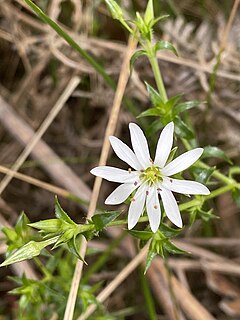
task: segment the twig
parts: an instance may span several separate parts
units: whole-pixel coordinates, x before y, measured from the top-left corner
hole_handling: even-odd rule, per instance
[[[106,163],[110,147],[109,140],[109,136],[114,134],[120,109],[123,96],[128,81],[129,75],[129,63],[131,56],[133,52],[136,47],[136,41],[130,37],[121,69],[118,83],[116,93],[114,98],[113,105],[108,123],[105,134],[103,145],[99,162],[99,165],[105,165]],[[65,312],[64,320],[71,320],[73,316],[77,295],[79,284],[81,277],[83,265],[82,261],[78,260],[76,266],[73,278]],[[88,211],[87,218],[88,220],[94,214],[96,207],[100,189],[102,180],[101,178],[97,177],[94,183],[93,191]],[[86,251],[87,246],[87,242],[84,240],[82,243],[80,251],[80,255],[84,258]]]

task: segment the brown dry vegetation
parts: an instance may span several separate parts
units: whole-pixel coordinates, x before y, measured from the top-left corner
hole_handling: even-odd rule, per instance
[[[24,210],[32,222],[53,217],[54,194],[58,194],[62,205],[76,222],[85,221],[86,209],[67,199],[70,192],[85,200],[89,200],[93,183],[89,170],[98,163],[103,143],[104,136],[114,99],[114,93],[104,82],[100,75],[53,31],[35,16],[22,0],[0,1],[0,170],[1,174],[0,189],[0,225],[14,225],[20,211]],[[160,63],[169,96],[184,92],[186,99],[210,100],[208,104],[203,104],[191,114],[201,145],[216,145],[226,151],[236,165],[240,165],[240,109],[239,105],[240,81],[240,21],[239,8],[233,13],[232,8],[240,1],[200,1],[186,0],[179,3],[172,1],[158,1],[165,14],[171,12],[171,18],[165,21],[156,32],[156,36],[173,42],[180,54],[180,59],[166,53],[159,54]],[[171,280],[173,293],[169,291],[168,277],[162,260],[157,258],[148,272],[147,277],[155,301],[159,319],[220,319],[240,319],[240,267],[239,210],[233,202],[230,194],[224,194],[211,204],[219,218],[208,225],[198,222],[184,232],[184,238],[177,241],[181,247],[192,253],[190,257],[170,257],[169,264],[174,275]],[[118,23],[110,18],[102,1],[69,1],[51,0],[46,1],[36,1],[52,19],[58,21],[78,43],[104,65],[107,72],[117,81],[121,70],[123,76],[128,74],[127,68],[121,65],[128,49],[127,36]],[[110,298],[106,297],[106,305],[109,312],[144,304],[137,271],[125,274],[126,280],[114,290]],[[136,115],[150,106],[143,81],[154,83],[149,65],[143,58],[136,63],[133,74],[124,93],[134,101]],[[109,283],[137,253],[131,239],[125,238],[105,267],[91,279],[92,283],[103,279],[105,284]],[[0,309],[1,319],[11,319],[13,309],[18,299],[5,294],[13,285],[5,276],[18,273],[24,270],[34,277],[36,272],[30,263],[16,268],[1,269]],[[127,124],[136,118],[123,102],[114,134],[128,142]],[[215,87],[209,99],[209,84],[218,52],[223,49],[222,59],[216,74]],[[130,16],[133,11],[132,2],[139,11],[144,9],[145,1],[126,0],[121,2]],[[115,237],[120,231],[115,228],[104,239],[92,242],[90,246],[99,246],[104,251],[110,237]],[[103,206],[103,200],[113,186],[103,182],[98,203]],[[6,181],[6,168],[11,168],[22,174]],[[147,313],[138,314],[127,319],[147,319]],[[214,162],[225,173],[228,169],[228,164]],[[113,164],[118,161],[110,152],[107,162]],[[65,102],[58,102],[65,89]],[[5,248],[3,242],[0,246],[0,254],[4,253]],[[56,117],[50,117],[53,109]]]

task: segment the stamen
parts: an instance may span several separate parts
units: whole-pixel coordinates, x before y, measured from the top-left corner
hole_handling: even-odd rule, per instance
[[[135,198],[132,198],[131,201],[134,202],[135,202]]]
[[[155,203],[154,208],[155,209],[159,208],[158,207]]]
[[[149,195],[149,191],[146,191],[146,195],[148,196]]]
[[[157,188],[158,193],[161,193],[159,192],[163,190],[161,188]]]
[[[170,182],[173,183],[173,181],[174,180],[170,179]]]
[[[134,183],[134,186],[137,186],[138,182],[136,180]]]
[[[142,169],[139,171],[142,173],[145,171]]]
[[[128,169],[129,174],[131,174],[132,170],[133,169],[129,168]]]
[[[151,158],[149,159],[152,164],[154,163],[152,159]]]

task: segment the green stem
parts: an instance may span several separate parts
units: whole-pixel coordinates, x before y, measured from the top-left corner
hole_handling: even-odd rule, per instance
[[[157,317],[154,302],[151,291],[149,287],[148,281],[143,272],[143,268],[141,267],[139,267],[139,275],[142,288],[145,300],[146,306],[148,313],[148,319],[153,320],[157,320]]]
[[[46,279],[51,279],[52,275],[51,274],[43,264],[39,258],[38,257],[34,257],[34,260],[36,264],[44,275],[45,275]]]
[[[155,54],[150,54],[148,57],[153,71],[156,83],[160,94],[164,103],[166,103],[168,100],[167,94],[165,88],[162,77],[160,69],[158,63],[158,61]]]

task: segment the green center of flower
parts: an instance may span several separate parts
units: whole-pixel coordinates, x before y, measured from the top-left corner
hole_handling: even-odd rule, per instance
[[[149,184],[150,186],[155,185],[163,180],[162,177],[161,172],[159,167],[153,165],[149,167],[141,172],[140,177],[140,179],[144,182]]]

